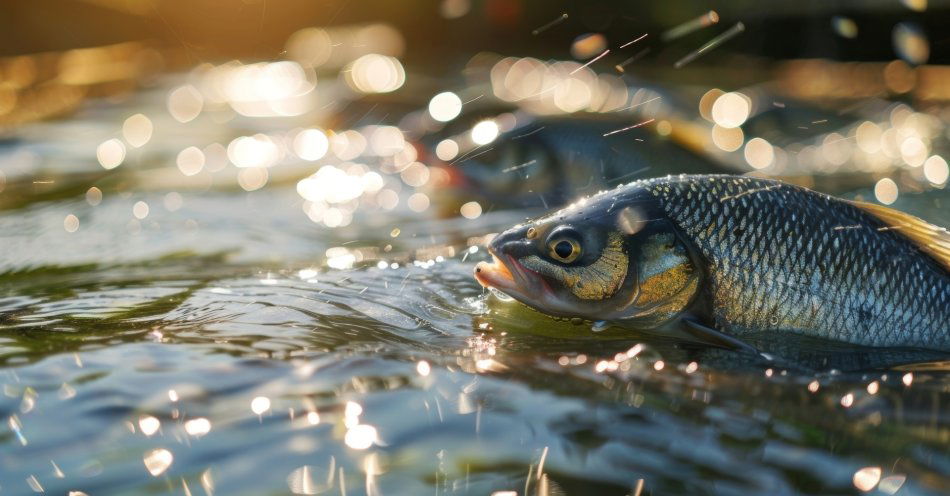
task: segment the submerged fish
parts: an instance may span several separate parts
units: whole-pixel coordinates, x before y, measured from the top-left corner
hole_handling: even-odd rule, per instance
[[[615,134],[609,134],[637,122],[628,118],[564,118],[548,117],[535,120],[525,126],[502,133],[490,144],[475,148],[439,166],[451,180],[446,184],[439,184],[429,193],[439,205],[475,200],[485,205],[494,205],[496,209],[562,206],[575,198],[639,178],[663,176],[672,173],[721,173],[730,170],[671,139],[656,139],[656,133],[646,125]],[[458,211],[456,206],[447,210],[456,216]]]
[[[769,331],[782,331],[870,346],[909,347],[950,350],[950,234],[911,215],[877,205],[843,200],[773,180],[731,176],[698,176],[682,175],[634,182],[596,195],[554,213],[514,227],[495,237],[488,247],[495,261],[477,264],[475,279],[545,313],[599,320],[622,320],[643,328],[655,328],[678,319],[712,342],[742,346],[742,336]]]

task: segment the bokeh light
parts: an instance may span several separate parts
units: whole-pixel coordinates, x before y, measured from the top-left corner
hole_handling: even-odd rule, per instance
[[[306,129],[299,132],[294,138],[293,145],[294,151],[301,159],[309,161],[315,161],[324,157],[329,149],[329,141],[325,133],[318,129]]]
[[[428,105],[428,110],[433,119],[440,122],[447,122],[457,117],[462,112],[462,101],[454,92],[444,92],[436,95],[431,99]]]
[[[396,58],[378,54],[367,54],[354,61],[344,73],[346,82],[353,90],[363,93],[385,93],[392,92],[402,87],[405,82],[405,72],[401,63]]]
[[[471,138],[474,143],[478,145],[485,145],[490,143],[498,137],[499,133],[499,128],[496,122],[492,120],[485,120],[476,124],[472,129],[471,134]]]
[[[749,98],[740,93],[732,92],[720,95],[715,101],[711,110],[711,115],[714,122],[718,125],[725,128],[735,128],[740,126],[748,119],[751,109]]]
[[[100,144],[97,148],[96,153],[97,158],[101,166],[106,169],[113,169],[122,164],[125,159],[126,153],[126,149],[123,143],[117,139],[109,139]]]

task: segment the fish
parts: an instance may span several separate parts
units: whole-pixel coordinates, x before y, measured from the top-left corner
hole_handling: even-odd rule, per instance
[[[536,119],[520,127],[502,133],[490,144],[477,147],[446,162],[430,161],[448,181],[434,184],[428,193],[438,205],[449,204],[448,212],[457,214],[459,204],[472,200],[501,209],[549,208],[566,205],[571,199],[638,178],[661,176],[672,173],[721,173],[731,171],[673,139],[658,139],[650,124],[614,134],[609,133],[637,124],[637,120],[615,118],[546,117]]]
[[[841,199],[773,179],[726,175],[679,175],[635,181],[576,202],[560,210],[517,225],[494,237],[487,246],[493,261],[476,264],[474,277],[482,286],[494,288],[535,309],[554,316],[620,322],[644,329],[661,329],[676,321],[706,342],[727,347],[744,347],[742,336],[789,333],[864,346],[950,350],[950,235],[947,230],[905,213],[879,205]]]

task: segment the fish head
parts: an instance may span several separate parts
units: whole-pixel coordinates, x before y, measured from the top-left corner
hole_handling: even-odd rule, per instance
[[[574,205],[556,213],[515,226],[494,237],[488,247],[493,262],[480,262],[475,269],[475,277],[482,286],[494,288],[525,304],[548,314],[597,320],[629,319],[645,327],[655,327],[673,318],[689,306],[698,292],[703,275],[695,251],[677,231],[672,223],[648,204],[625,206],[602,195],[600,199],[581,205]]]

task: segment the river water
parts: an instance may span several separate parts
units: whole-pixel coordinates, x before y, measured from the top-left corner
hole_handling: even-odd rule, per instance
[[[882,494],[942,494],[950,485],[950,377],[945,355],[826,347],[771,338],[768,358],[692,346],[668,337],[556,320],[484,291],[472,278],[473,264],[486,258],[482,239],[540,210],[488,210],[475,218],[444,218],[407,206],[409,192],[381,175],[400,200],[394,207],[377,198],[327,215],[344,201],[308,207],[297,180],[317,170],[309,164],[275,166],[262,187],[229,165],[210,173],[214,149],[204,148],[204,171],[188,176],[175,154],[186,145],[206,146],[237,127],[247,134],[258,132],[243,121],[185,126],[154,110],[152,148],[126,148],[122,166],[106,174],[92,152],[138,109],[160,107],[172,83],[119,102],[93,103],[66,120],[29,127],[4,146],[7,205],[0,213],[0,418],[0,494],[222,494],[461,494],[854,494],[866,489]],[[895,205],[946,224],[946,193],[904,194]],[[363,192],[379,188],[372,167],[338,166],[361,180]],[[344,190],[353,184],[338,178],[332,187]]]

